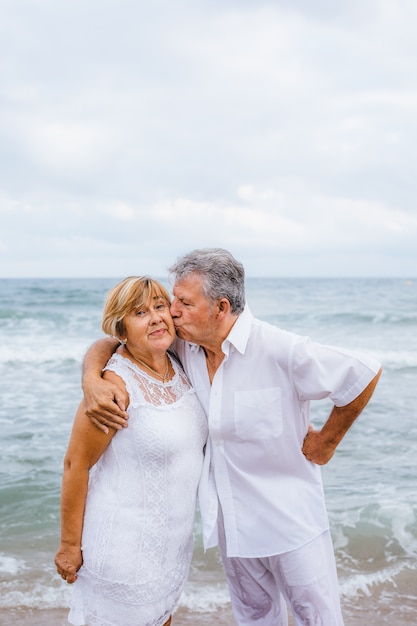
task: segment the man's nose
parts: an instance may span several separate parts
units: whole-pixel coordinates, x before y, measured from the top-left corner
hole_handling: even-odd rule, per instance
[[[174,298],[170,306],[170,313],[173,318],[178,318],[179,316],[179,312],[176,306],[176,299]]]

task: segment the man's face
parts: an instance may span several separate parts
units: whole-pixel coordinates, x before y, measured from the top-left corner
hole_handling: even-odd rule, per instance
[[[171,306],[171,312],[178,337],[203,346],[212,343],[213,338],[216,326],[215,323],[217,306],[207,301],[205,295],[203,294],[201,278],[197,274],[192,274],[182,280],[175,283],[173,290],[174,297]]]

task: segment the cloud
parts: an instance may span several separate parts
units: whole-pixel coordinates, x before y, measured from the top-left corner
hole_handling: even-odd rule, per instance
[[[149,273],[163,271],[180,252],[199,246],[220,245],[234,250],[255,274],[276,272],[360,275],[371,256],[373,273],[417,273],[415,183],[416,103],[417,46],[414,31],[417,5],[410,0],[353,0],[333,4],[300,0],[252,3],[244,0],[157,2],[76,0],[64,6],[51,0],[6,2],[0,7],[0,275],[94,275],[124,275],[135,265],[149,264]]]

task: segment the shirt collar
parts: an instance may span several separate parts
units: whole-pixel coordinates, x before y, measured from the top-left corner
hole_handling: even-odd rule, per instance
[[[249,338],[253,317],[248,305],[246,304],[243,312],[238,317],[236,321],[222,345],[223,354],[228,354],[229,352],[230,345],[234,347],[239,353],[244,354]]]
[[[253,320],[253,316],[247,304],[246,303],[243,312],[238,317],[228,335],[222,344],[222,350],[225,355],[229,354],[230,345],[242,354],[244,354],[249,337],[251,325]],[[189,345],[191,352],[197,353],[201,349],[202,349],[200,345],[190,342],[185,342]]]
[[[194,343],[187,341],[186,343],[189,345],[191,352],[198,352],[201,348],[201,346],[195,343]]]

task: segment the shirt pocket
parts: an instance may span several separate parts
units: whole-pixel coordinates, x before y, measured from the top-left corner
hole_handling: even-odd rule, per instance
[[[281,388],[277,387],[265,388],[267,389],[236,391],[234,397],[234,426],[236,436],[242,440],[275,438],[280,436],[283,430],[282,407],[282,399]]]

